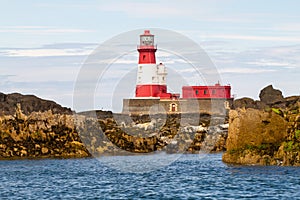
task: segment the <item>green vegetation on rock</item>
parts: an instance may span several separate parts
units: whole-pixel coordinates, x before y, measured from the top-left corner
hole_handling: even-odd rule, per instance
[[[295,136],[297,140],[298,139],[300,138],[300,130],[296,130],[295,132]]]
[[[289,142],[285,142],[283,143],[284,147],[284,150],[287,151],[291,152],[292,151],[299,151],[300,149],[300,144],[297,142],[291,141],[287,141]]]

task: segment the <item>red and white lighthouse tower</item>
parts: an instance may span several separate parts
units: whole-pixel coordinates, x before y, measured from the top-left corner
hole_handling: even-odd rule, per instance
[[[167,93],[166,76],[167,75],[166,68],[162,63],[156,65],[156,58],[155,53],[157,49],[154,43],[154,35],[151,34],[149,30],[144,30],[144,34],[140,35],[140,44],[137,49],[139,53],[138,69],[137,78],[136,93],[135,97],[145,97],[149,98],[153,97],[166,98],[170,98],[171,94]]]

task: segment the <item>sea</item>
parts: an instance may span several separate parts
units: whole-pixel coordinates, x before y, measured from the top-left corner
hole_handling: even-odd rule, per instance
[[[227,165],[222,162],[222,154],[209,154],[205,155],[195,154],[188,154],[176,155],[159,153],[155,155],[113,156],[109,156],[98,158],[74,159],[52,159],[30,160],[18,160],[0,161],[0,199],[113,199],[300,199],[300,167],[264,166],[247,166]]]

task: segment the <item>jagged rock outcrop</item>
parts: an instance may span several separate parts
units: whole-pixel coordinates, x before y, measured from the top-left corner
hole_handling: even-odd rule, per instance
[[[80,138],[75,128],[73,121],[73,115],[59,114],[53,114],[51,110],[44,112],[33,112],[29,115],[23,114],[18,103],[15,116],[8,115],[0,117],[0,159],[36,158],[62,158],[85,157],[89,156],[89,153],[81,142]]]
[[[233,108],[235,109],[242,108],[246,108],[263,109],[273,107],[277,107],[284,108],[286,105],[286,101],[287,101],[283,96],[281,91],[276,89],[274,89],[272,85],[269,85],[261,90],[259,95],[260,99],[261,100],[254,100],[250,98],[246,97],[239,99],[234,100],[233,104]]]
[[[226,143],[227,152],[223,154],[223,161],[227,163],[251,165],[287,165],[300,166],[300,97],[298,96],[283,98],[281,92],[272,88],[273,87],[269,86],[259,93],[261,98],[260,106],[253,106],[257,109],[251,108],[245,108],[247,105],[235,110],[231,110],[229,114],[229,124],[228,137]],[[252,106],[254,101],[248,101]]]
[[[14,115],[15,112],[15,108],[18,103],[22,105],[22,112],[27,115],[28,115],[33,112],[42,112],[50,110],[55,114],[72,114],[72,113],[71,109],[63,107],[53,101],[52,101],[41,99],[33,95],[24,95],[17,93],[8,94],[4,94],[0,92],[0,116],[3,115]]]
[[[238,108],[257,108],[257,102],[254,100],[250,98],[246,97],[243,98],[234,100],[233,105],[233,107],[237,109]]]
[[[261,102],[265,103],[267,105],[271,105],[277,103],[283,102],[284,100],[284,98],[281,91],[276,89],[275,90],[271,84],[260,91],[259,97]]]

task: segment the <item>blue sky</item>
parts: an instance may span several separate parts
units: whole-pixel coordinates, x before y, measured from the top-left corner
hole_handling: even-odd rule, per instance
[[[42,98],[50,99],[68,107],[72,107],[74,84],[81,67],[87,57],[97,46],[118,34],[137,29],[159,28],[175,31],[188,37],[200,45],[207,53],[217,68],[224,84],[230,83],[232,87],[232,93],[239,97],[247,96],[258,100],[259,90],[270,84],[282,90],[285,96],[299,95],[300,71],[300,16],[299,11],[300,1],[294,0],[281,1],[277,0],[227,0],[147,1],[92,1],[66,0],[38,1],[28,0],[20,1],[12,0],[10,1],[1,1],[0,12],[0,91],[6,93],[18,92],[26,94],[34,94]],[[97,101],[97,108],[112,109],[111,102],[104,94]],[[132,59],[121,59],[117,62],[129,69],[136,67],[135,60],[137,55],[132,55]],[[165,63],[168,68],[173,69],[170,61]],[[114,79],[107,77],[107,81],[113,83]],[[118,76],[117,69],[112,75]]]

